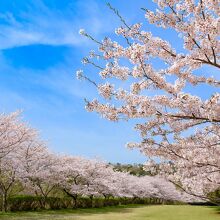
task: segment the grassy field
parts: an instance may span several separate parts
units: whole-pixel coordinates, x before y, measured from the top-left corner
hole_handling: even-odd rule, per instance
[[[29,212],[4,213],[0,213],[0,219],[7,220],[70,220],[220,220],[220,214],[215,207],[188,206],[175,206],[160,205],[156,206],[137,206],[109,207],[97,209],[87,209],[67,210],[51,211]]]

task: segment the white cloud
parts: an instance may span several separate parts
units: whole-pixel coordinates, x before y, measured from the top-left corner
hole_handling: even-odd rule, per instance
[[[86,42],[86,40],[78,34],[79,29],[82,28],[88,29],[89,32],[95,35],[105,32],[111,24],[111,14],[107,14],[104,23],[102,19],[99,6],[94,1],[90,0],[85,3],[83,0],[73,4],[72,8],[68,8],[64,10],[60,10],[52,8],[48,8],[42,1],[38,1],[34,2],[23,11],[19,11],[14,14],[7,12],[3,14],[0,14],[0,49],[4,49],[35,44],[62,45],[78,45]],[[79,10],[79,14],[75,12]],[[80,15],[81,12],[84,16]]]

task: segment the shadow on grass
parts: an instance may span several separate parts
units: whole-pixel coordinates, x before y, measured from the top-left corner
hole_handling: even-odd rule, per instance
[[[24,211],[8,212],[6,213],[0,212],[0,220],[2,216],[3,217],[18,217],[34,215],[39,215],[37,216],[44,215],[75,215],[82,215],[80,216],[87,215],[96,214],[115,213],[127,213],[132,212],[131,207],[132,209],[147,206],[145,205],[121,205],[119,206],[114,206],[98,208],[84,208],[70,209],[50,210],[29,211]]]
[[[220,215],[220,206],[208,206],[209,208],[214,209],[215,212]]]

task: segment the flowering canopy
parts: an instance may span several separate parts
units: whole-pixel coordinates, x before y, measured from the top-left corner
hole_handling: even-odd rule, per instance
[[[146,177],[140,178],[126,173],[114,171],[112,166],[102,161],[93,159],[87,159],[80,157],[57,155],[49,151],[45,143],[39,137],[36,131],[28,126],[27,124],[21,121],[18,113],[14,113],[7,115],[3,113],[0,117],[0,133],[1,142],[0,147],[2,153],[0,160],[0,194],[2,198],[3,209],[7,212],[8,206],[8,199],[14,190],[27,194],[36,195],[41,197],[41,204],[45,209],[47,197],[55,190],[59,190],[74,198],[76,202],[77,196],[86,196],[91,198],[95,197],[118,197],[143,198],[150,197],[159,198],[167,200],[177,200],[188,201],[188,198],[182,194],[166,181],[152,177]],[[161,184],[163,181],[163,187]]]
[[[215,72],[220,69],[219,55],[220,47],[219,41],[220,23],[220,9],[218,0],[171,0],[153,0],[158,6],[155,12],[143,8],[147,21],[159,27],[176,31],[182,40],[182,47],[180,52],[172,46],[172,43],[162,38],[153,36],[151,32],[144,31],[141,24],[128,25],[116,9],[109,6],[120,19],[123,25],[116,29],[116,34],[123,38],[126,43],[121,44],[106,37],[101,43],[83,30],[79,33],[98,43],[98,52],[91,51],[89,56],[83,59],[83,64],[90,64],[97,68],[99,75],[103,81],[102,85],[96,82],[80,70],[76,73],[78,78],[87,80],[96,86],[100,95],[107,101],[105,103],[96,99],[87,102],[86,107],[88,111],[96,111],[103,117],[113,121],[136,119],[143,119],[142,123],[136,124],[135,129],[140,132],[142,139],[141,143],[128,143],[129,148],[137,147],[150,159],[147,165],[154,166],[154,157],[160,158],[161,174],[165,174],[167,178],[190,193],[201,196],[220,187],[220,99],[219,88],[220,84],[219,77]],[[199,95],[195,91],[201,87],[207,88],[208,98]],[[153,65],[155,58],[165,63],[163,68]],[[113,84],[116,80],[125,81],[118,87]],[[213,71],[213,76],[208,73]],[[126,88],[130,84],[130,89]]]

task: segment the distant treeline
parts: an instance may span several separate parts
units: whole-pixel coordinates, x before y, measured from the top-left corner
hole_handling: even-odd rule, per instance
[[[114,168],[115,171],[123,172],[127,172],[131,174],[131,175],[138,176],[144,176],[148,175],[149,176],[153,176],[153,174],[151,172],[144,169],[144,165],[139,163],[140,164],[125,164],[117,163],[113,164],[115,163],[110,163]]]

